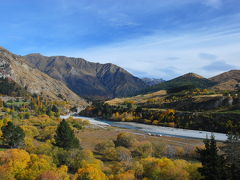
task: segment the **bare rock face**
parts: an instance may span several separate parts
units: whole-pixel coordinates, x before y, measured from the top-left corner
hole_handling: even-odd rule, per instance
[[[137,90],[138,91],[148,86],[140,79],[134,76],[122,68],[110,63],[104,64],[90,62],[80,58],[76,58],[60,56],[55,56],[49,57],[38,54],[31,54],[24,57],[34,67],[54,78],[61,81],[66,85],[73,91],[79,95],[84,97],[93,98],[109,98],[127,96],[135,94]]]
[[[61,100],[65,99],[71,103],[81,106],[86,106],[87,102],[74,93],[69,89],[61,82],[50,77],[46,74],[42,72],[37,69],[33,68],[27,63],[25,59],[20,56],[15,55],[3,48],[0,48],[0,77],[7,78],[8,78],[14,81],[22,87],[26,88],[30,93],[34,93],[39,94],[46,97],[57,100]]]

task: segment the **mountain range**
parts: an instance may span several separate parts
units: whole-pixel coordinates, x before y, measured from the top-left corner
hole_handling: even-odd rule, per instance
[[[191,86],[193,88],[198,88],[202,89],[207,88],[219,90],[231,90],[229,91],[235,90],[236,86],[240,83],[240,70],[231,70],[231,71],[223,73],[208,79],[197,74],[193,73],[188,73],[168,81],[163,82],[152,86],[143,90],[142,93],[155,92],[161,90],[168,90],[174,88],[187,86]]]
[[[117,97],[130,96],[136,93],[136,91],[142,90],[148,86],[145,82],[138,78],[134,76],[122,68],[110,63],[104,64],[90,62],[80,58],[76,58],[61,56],[53,56],[49,57],[38,54],[32,54],[24,56],[24,57],[32,66],[47,74],[53,78],[58,80],[62,82],[77,94],[83,97],[93,99],[103,99]]]
[[[153,86],[157,84],[159,84],[163,82],[165,82],[165,80],[164,80],[160,78],[161,79],[153,78],[148,78],[146,77],[141,79],[149,86]]]
[[[240,83],[240,70],[235,70],[229,71],[208,79],[194,73],[189,73],[168,81],[163,81],[162,79],[140,78],[134,76],[122,68],[110,63],[105,64],[95,63],[79,58],[60,56],[52,56],[50,57],[39,54],[31,54],[24,56],[19,56],[14,54],[3,48],[0,48],[0,78],[10,79],[12,84],[14,82],[20,86],[11,86],[19,89],[19,87],[24,88],[20,91],[26,90],[31,93],[40,94],[47,97],[58,100],[67,100],[73,103],[77,103],[85,107],[88,103],[82,98],[88,98],[92,100],[97,99],[110,99],[116,97],[124,97],[134,95],[141,93],[155,92],[161,90],[168,90],[173,88],[191,85],[195,88],[211,88],[219,90],[235,90],[236,85]]]

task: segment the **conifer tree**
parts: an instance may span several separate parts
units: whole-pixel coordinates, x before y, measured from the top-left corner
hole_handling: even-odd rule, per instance
[[[16,148],[24,144],[24,140],[25,134],[22,128],[18,126],[15,126],[12,122],[8,122],[7,125],[2,127],[3,138],[3,142],[11,148]]]
[[[80,146],[79,140],[75,137],[73,130],[70,127],[68,123],[63,119],[60,123],[56,131],[55,142],[56,140],[56,145],[65,149],[69,149],[81,147]]]
[[[234,180],[239,180],[240,178],[240,135],[237,130],[237,132],[232,132],[228,134],[228,139],[225,143],[225,146],[223,146],[223,151],[225,152],[226,162],[227,171],[229,179]]]
[[[199,168],[199,172],[203,175],[205,180],[224,180],[226,179],[225,166],[225,162],[223,156],[219,155],[218,153],[218,149],[213,135],[212,135],[210,141],[208,138],[204,140],[205,147],[206,148],[202,149],[197,148],[197,152],[200,156],[199,159],[202,164],[202,166],[203,167]]]

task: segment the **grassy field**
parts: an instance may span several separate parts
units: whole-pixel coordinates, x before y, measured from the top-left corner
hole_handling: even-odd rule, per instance
[[[153,143],[162,143],[166,145],[171,145],[177,147],[191,147],[202,146],[203,144],[202,140],[198,139],[181,138],[164,136],[158,137],[154,136],[150,136],[146,134],[142,134],[137,132],[137,131],[112,127],[108,127],[106,128],[87,128],[81,131],[77,136],[80,138],[82,146],[87,149],[94,150],[95,145],[101,142],[104,142],[110,140],[115,140],[118,134],[122,132],[127,132],[131,133],[140,141],[149,141]]]
[[[10,102],[6,102],[6,105],[10,107],[10,106],[14,106],[19,107],[24,105],[28,105],[30,103],[28,102],[22,101],[16,102],[18,101],[12,101],[14,102],[8,101]]]
[[[142,103],[144,103],[148,101],[149,100],[163,97],[163,96],[167,95],[167,91],[163,90],[159,91],[152,93],[141,95],[136,96],[132,97],[124,98],[116,98],[105,102],[108,103],[110,105],[116,105],[123,104],[125,102],[131,102],[135,104]]]

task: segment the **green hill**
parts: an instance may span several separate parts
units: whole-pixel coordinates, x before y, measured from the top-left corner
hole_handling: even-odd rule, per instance
[[[211,87],[217,84],[216,82],[212,81],[201,76],[193,73],[189,73],[184,75],[168,81],[155,85],[142,91],[142,93],[155,92],[161,90],[169,90],[175,88],[183,88],[184,91],[184,88],[198,88],[202,89]]]

